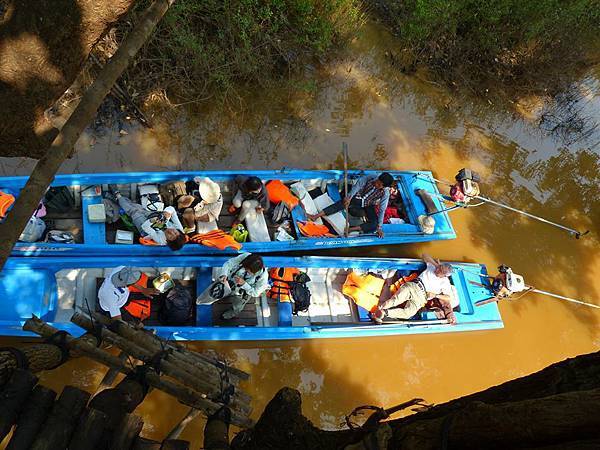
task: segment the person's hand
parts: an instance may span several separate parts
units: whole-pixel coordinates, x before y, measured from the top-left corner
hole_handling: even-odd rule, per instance
[[[245,282],[244,279],[238,276],[235,276],[234,279],[234,283],[235,281],[236,285],[241,286],[246,283]]]
[[[154,288],[142,288],[141,291],[144,295],[151,297],[158,295],[161,293],[158,289]]]
[[[227,277],[224,275],[222,275],[217,279],[222,282],[226,282],[227,281]]]
[[[449,324],[454,325],[458,322],[457,321],[456,318],[454,314],[449,314],[447,318]]]
[[[376,231],[377,234],[379,238],[383,238],[384,237],[384,233],[381,227],[378,227]]]
[[[209,216],[207,215],[209,214],[206,214],[197,218],[199,220],[197,221],[205,222],[209,222],[210,220]]]
[[[343,199],[343,202],[344,208],[348,208],[350,204],[351,200],[349,197],[347,197]]]
[[[260,206],[257,206],[255,209],[257,213],[261,213],[263,210],[264,212],[264,208]]]
[[[168,220],[171,218],[171,213],[167,211],[163,211],[162,213],[165,219]]]

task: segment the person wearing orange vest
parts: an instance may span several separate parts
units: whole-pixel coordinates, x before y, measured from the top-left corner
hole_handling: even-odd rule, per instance
[[[138,319],[143,320],[150,316],[151,302],[150,298],[161,293],[156,288],[148,287],[149,281],[148,276],[139,270],[124,266],[118,266],[111,271],[102,284],[98,292],[98,298],[101,309],[108,312],[112,319],[121,319],[123,310],[127,311],[130,315]],[[130,300],[130,293],[134,292],[140,293],[149,298],[143,299]]]

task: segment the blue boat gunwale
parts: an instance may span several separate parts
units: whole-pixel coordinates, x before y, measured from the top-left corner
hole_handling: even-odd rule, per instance
[[[426,180],[433,179],[431,171],[389,171],[400,181],[402,197],[412,223],[403,225],[384,224],[385,237],[381,240],[374,234],[365,234],[349,237],[338,236],[331,238],[312,238],[300,237],[293,241],[272,241],[268,243],[247,242],[242,250],[259,253],[292,251],[339,247],[412,243],[455,238],[456,234],[448,214],[444,212],[436,215],[436,228],[433,234],[423,234],[416,225],[418,215],[425,213],[425,209],[407,181],[409,178],[414,183],[419,183],[431,192],[439,193],[435,184]],[[237,252],[232,249],[221,250],[193,244],[189,244],[176,253],[165,247],[100,243],[59,244],[55,243],[36,242],[32,243],[17,243],[12,251],[12,256],[57,255],[66,253],[75,254],[105,254],[124,255],[132,253],[143,255],[178,255],[232,254]],[[51,186],[72,185],[87,186],[105,184],[121,184],[139,182],[149,183],[153,182],[158,183],[197,176],[208,176],[218,181],[230,179],[242,171],[192,171],[68,174],[57,175],[53,181]],[[283,169],[279,170],[246,171],[242,173],[258,176],[266,180],[278,178],[284,181],[319,178],[340,180],[345,172],[338,170]],[[0,188],[12,190],[14,193],[24,186],[28,177],[0,177]],[[350,179],[364,174],[371,175],[382,172],[373,170],[349,170]],[[438,209],[443,206],[438,196],[431,196]]]
[[[370,324],[342,323],[328,325],[237,327],[222,327],[216,326],[156,327],[159,335],[173,339],[198,340],[266,340],[382,336],[411,334],[469,331],[502,328],[503,324],[496,303],[491,303],[482,307],[477,307],[477,319],[470,314],[459,313],[460,320],[457,325],[427,323],[417,320],[379,326]],[[347,268],[376,268],[412,269],[423,268],[423,261],[414,259],[386,258],[354,258],[322,257],[308,256],[296,257],[266,256],[265,265],[272,267],[285,266]],[[88,258],[84,257],[33,257],[29,258],[9,258],[4,270],[50,270],[53,275],[60,270],[70,268],[113,267],[124,263],[109,257]],[[130,265],[142,267],[170,266],[179,267],[209,268],[221,265],[228,257],[194,256],[179,258],[176,262],[169,258],[139,256],[130,258],[125,262]],[[462,268],[453,274],[453,281],[455,285],[465,277],[465,269],[468,277],[479,277],[478,273],[485,273],[485,266],[478,264],[452,262],[453,266]],[[0,320],[0,335],[31,336],[20,329],[24,319],[10,321]],[[59,322],[52,325],[75,334],[79,334],[83,331],[68,322]],[[471,299],[473,292],[477,292],[477,288],[473,287],[463,294],[469,296],[468,302],[474,303],[478,298]],[[53,320],[50,313],[47,318]]]

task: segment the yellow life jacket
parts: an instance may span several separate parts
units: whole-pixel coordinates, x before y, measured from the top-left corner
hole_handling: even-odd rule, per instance
[[[282,302],[287,302],[291,301],[291,287],[289,282],[294,281],[296,275],[300,273],[299,269],[295,268],[271,268],[269,271],[269,275],[273,282],[271,289],[267,293],[268,298],[276,299]]]
[[[9,209],[15,201],[15,197],[13,195],[0,191],[0,219],[1,219],[5,218],[7,213]]]
[[[294,208],[299,204],[299,199],[293,195],[289,188],[280,180],[270,180],[266,185],[269,201],[276,204],[284,202],[290,211]]]

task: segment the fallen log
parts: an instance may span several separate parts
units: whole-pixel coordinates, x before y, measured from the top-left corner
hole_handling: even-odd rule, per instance
[[[11,438],[7,445],[6,450],[22,450],[30,448],[52,408],[57,394],[53,390],[37,384],[25,402],[24,407],[20,414]]]
[[[54,405],[48,417],[32,445],[31,450],[53,450],[65,448],[68,446],[76,426],[81,415],[85,408],[90,396],[88,392],[84,391],[73,386],[66,386]]]
[[[224,408],[208,418],[204,428],[204,443],[203,448],[206,450],[230,450],[229,441],[229,426],[230,412],[228,408]]]
[[[134,441],[131,450],[161,450],[161,444],[160,442],[138,436]]]
[[[93,408],[88,408],[81,417],[69,444],[69,450],[95,450],[99,448],[99,444],[103,439],[109,417],[103,412]]]
[[[31,372],[21,369],[15,369],[10,378],[0,391],[0,443],[10,431],[13,425],[16,421],[19,413],[23,407],[26,400],[30,396],[33,389],[38,380]]]
[[[89,404],[89,408],[94,408],[105,413],[108,417],[105,424],[106,429],[111,433],[115,430],[126,415],[132,413],[138,405],[142,403],[148,391],[146,386],[139,380],[130,377],[126,377],[114,388],[107,389],[102,391],[93,397]]]
[[[32,345],[13,347],[7,347],[0,349],[0,386],[4,384],[11,375],[12,371],[18,368],[27,369],[35,373],[44,370],[52,369],[58,367],[63,361],[64,363],[62,350],[58,346],[51,344],[32,344]]]

